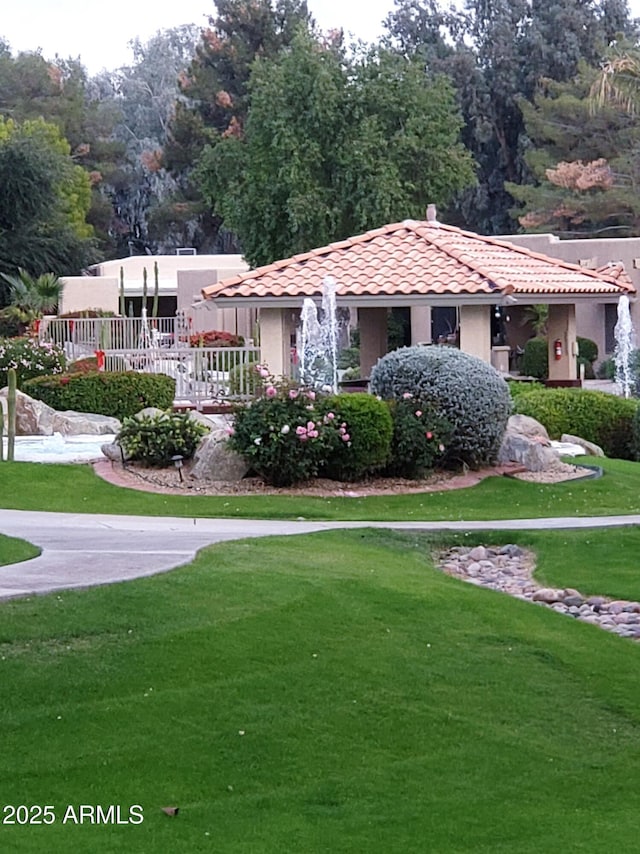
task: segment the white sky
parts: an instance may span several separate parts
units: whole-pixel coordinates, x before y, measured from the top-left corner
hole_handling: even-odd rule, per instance
[[[132,55],[127,43],[138,35],[143,43],[159,30],[190,23],[205,26],[209,15],[215,15],[214,0],[106,0],[4,0],[0,23],[0,36],[8,41],[13,53],[41,49],[45,58],[52,58],[57,54],[63,58],[79,57],[91,75],[105,68],[111,69],[132,62]],[[381,22],[394,7],[394,0],[308,0],[310,11],[322,29],[341,27],[368,41],[376,39],[382,31]]]

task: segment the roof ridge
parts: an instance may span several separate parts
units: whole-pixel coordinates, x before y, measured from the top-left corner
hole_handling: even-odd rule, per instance
[[[476,241],[480,240],[485,243],[506,248],[537,260],[546,261],[552,258],[557,266],[584,274],[600,281],[605,279],[611,284],[628,291],[628,286],[620,283],[615,276],[608,275],[601,271],[610,265],[603,265],[595,270],[587,268],[561,258],[534,251],[528,248],[500,238],[486,235],[482,235],[462,229],[456,226],[440,223],[434,227],[431,223],[421,222],[420,226],[435,230],[442,230],[452,233],[457,233]],[[449,251],[438,243],[438,248],[457,260],[464,263],[454,252]],[[626,274],[626,269],[623,262],[616,262],[616,266],[620,266]],[[476,268],[481,272],[480,268]]]

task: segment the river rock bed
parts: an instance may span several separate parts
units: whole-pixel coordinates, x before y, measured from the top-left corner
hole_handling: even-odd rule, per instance
[[[575,589],[543,587],[534,581],[535,557],[533,553],[513,544],[500,546],[455,547],[437,556],[437,567],[449,575],[475,585],[506,593],[519,599],[550,608],[559,613],[633,640],[640,641],[640,602],[614,599],[601,596],[585,596]]]

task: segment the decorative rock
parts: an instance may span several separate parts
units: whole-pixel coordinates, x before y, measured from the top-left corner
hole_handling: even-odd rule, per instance
[[[121,428],[121,422],[115,418],[98,414],[69,411],[62,412],[54,411],[53,420],[53,432],[60,432],[63,436],[78,435],[88,435],[117,434]]]
[[[546,604],[550,604],[556,602],[561,601],[562,595],[559,591],[549,588],[540,588],[533,593],[532,601],[541,602]]]
[[[469,558],[473,561],[481,561],[487,559],[487,549],[483,546],[479,546],[472,549],[469,553]]]
[[[514,432],[507,428],[502,440],[501,446],[498,453],[498,463],[516,462],[524,466],[529,471],[543,471],[554,466],[559,460],[557,453],[548,446],[542,438],[538,439]]]
[[[56,432],[66,436],[84,434],[98,435],[103,434],[114,434],[120,431],[121,425],[117,419],[97,414],[87,413],[79,413],[72,411],[59,412],[41,401],[34,399],[18,390],[16,394],[16,435],[23,436],[32,435],[49,436]],[[0,394],[0,405],[5,409],[7,389],[1,389]]]
[[[640,603],[635,601],[617,600],[612,601],[602,596],[592,596],[587,599],[578,591],[572,588],[558,590],[537,586],[532,579],[534,555],[518,547],[510,546],[496,547],[453,548],[442,555],[438,567],[450,575],[475,585],[507,593],[513,597],[545,607],[582,622],[594,625],[625,638],[640,642]],[[503,565],[506,549],[518,549],[519,555],[508,558],[509,566]],[[472,553],[480,554],[482,548],[486,556],[481,560],[471,560]]]
[[[605,455],[601,447],[596,444],[573,435],[569,434],[562,434],[560,441],[563,443],[579,445],[583,447],[587,455],[599,457],[604,457]]]
[[[239,481],[247,475],[250,466],[243,456],[232,450],[228,446],[227,440],[228,436],[226,430],[214,430],[202,439],[195,454],[190,476],[195,479]]]
[[[548,442],[550,438],[546,429],[541,423],[532,417],[520,414],[515,414],[509,417],[506,430],[533,438],[541,437]]]

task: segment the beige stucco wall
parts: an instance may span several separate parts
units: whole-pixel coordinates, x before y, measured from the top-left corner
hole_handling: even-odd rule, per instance
[[[64,287],[59,306],[59,314],[90,309],[98,309],[118,313],[119,307],[119,286],[117,278],[109,277],[96,278],[84,277],[61,277]]]
[[[577,379],[576,314],[574,305],[550,305],[548,322],[549,360],[549,381],[572,380]],[[562,355],[560,359],[555,359],[554,343],[557,339],[561,342],[562,350]]]
[[[609,263],[622,263],[640,295],[640,238],[622,238],[561,240],[553,234],[542,234],[538,235],[508,235],[500,238],[540,253],[593,269],[599,268]],[[595,297],[592,301],[579,301],[576,306],[576,324],[577,334],[596,341],[601,359],[607,355],[605,344],[604,302],[617,303],[616,297],[606,300]],[[635,329],[640,332],[640,299],[631,300],[630,312]]]
[[[368,379],[372,368],[387,351],[387,329],[388,308],[358,308],[358,322],[360,333],[360,376]]]
[[[460,350],[491,363],[490,312],[490,306],[482,305],[460,305]]]

